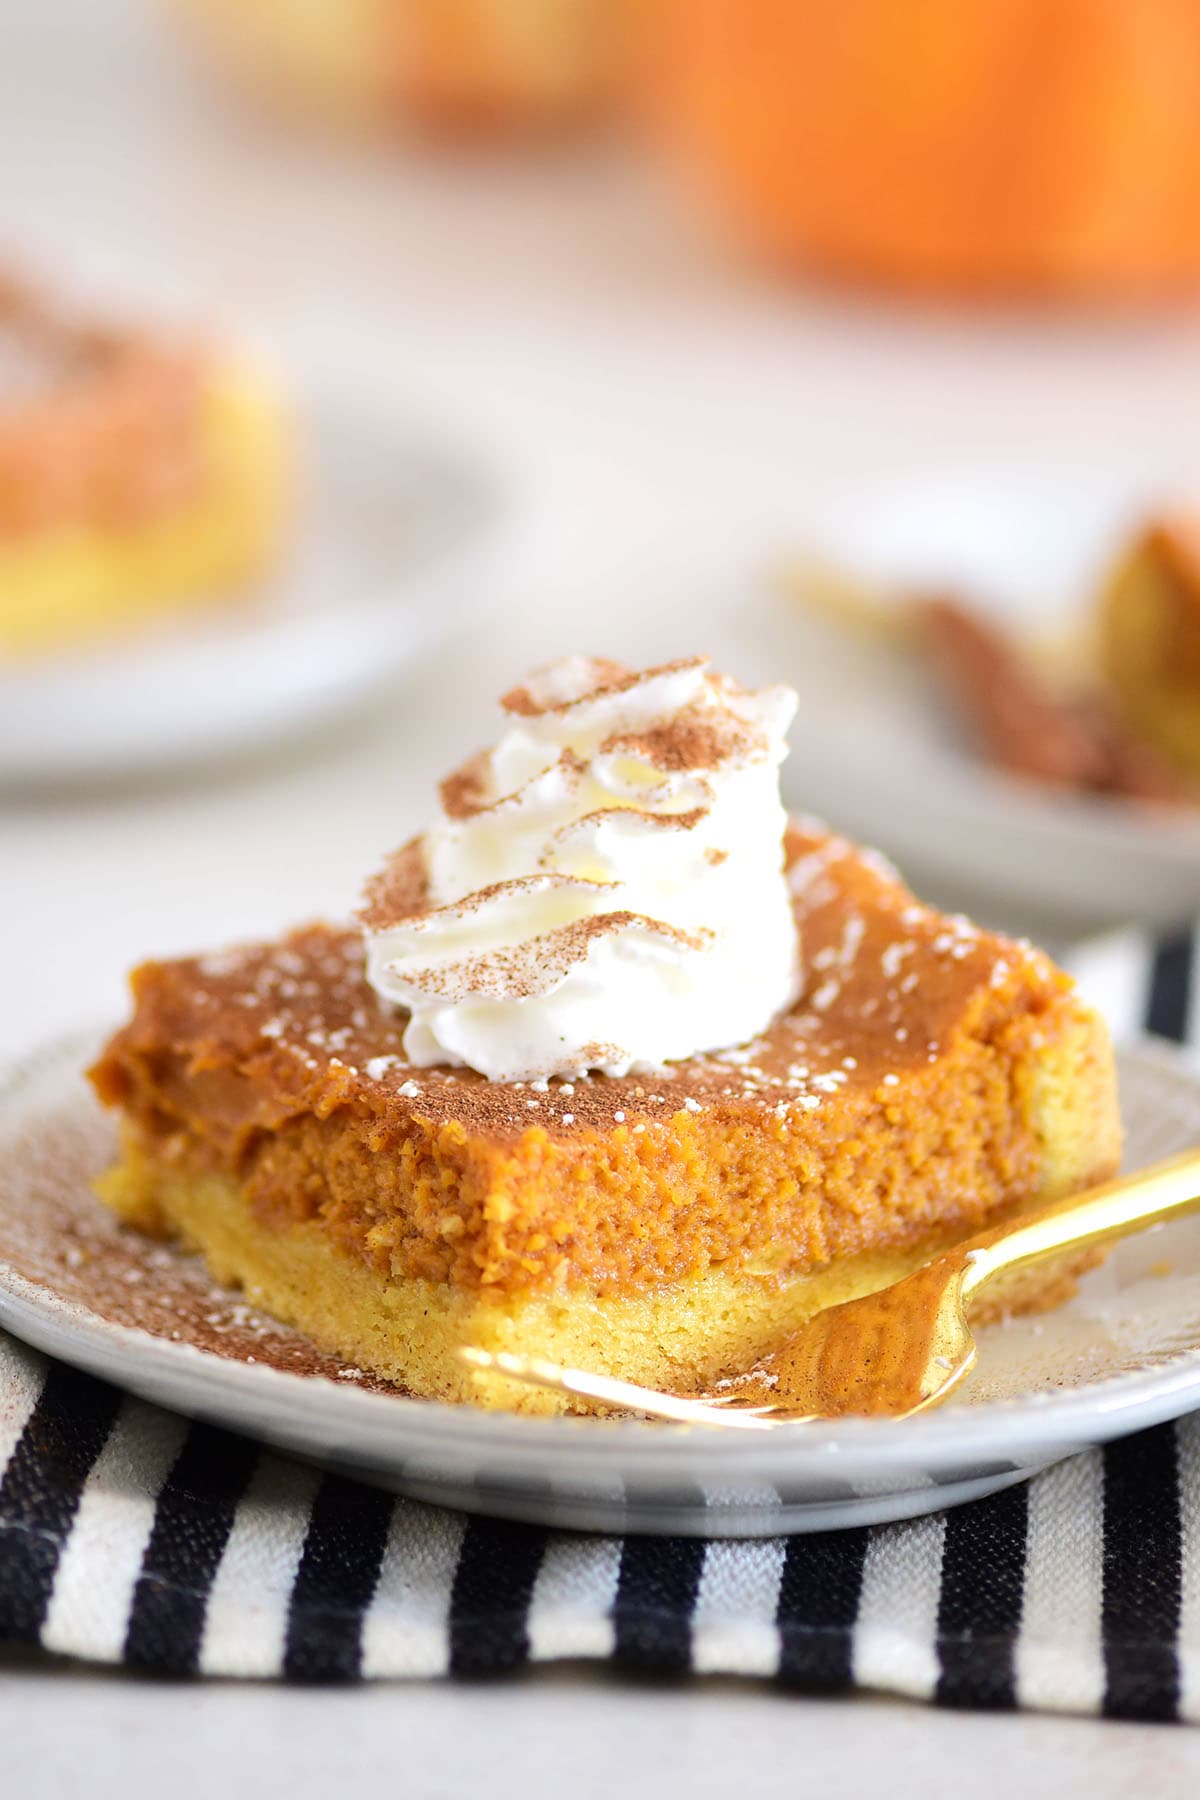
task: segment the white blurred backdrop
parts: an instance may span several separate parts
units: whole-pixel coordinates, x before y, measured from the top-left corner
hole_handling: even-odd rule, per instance
[[[760,629],[760,571],[833,498],[864,479],[985,461],[1103,468],[1114,454],[1200,475],[1200,312],[1152,312],[1122,316],[905,310],[846,294],[773,290],[732,257],[647,159],[613,140],[478,152],[334,142],[259,115],[216,84],[183,51],[153,0],[0,0],[0,258],[74,287],[229,325],[263,343],[300,384],[316,376],[367,394],[495,464],[515,500],[517,530],[486,622],[397,682],[386,703],[311,742],[242,766],[124,787],[0,799],[0,1053],[18,1053],[43,1034],[119,1011],[124,969],[136,958],[273,929],[294,918],[349,909],[362,875],[424,819],[434,779],[490,733],[493,698],[531,663],[579,647],[634,662],[707,648],[744,676],[787,675]]]

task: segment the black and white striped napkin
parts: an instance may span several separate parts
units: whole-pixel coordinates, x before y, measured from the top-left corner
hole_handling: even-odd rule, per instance
[[[1200,1721],[1200,1415],[1077,1457],[1017,1488],[947,1513],[897,1525],[755,1542],[588,1536],[464,1516],[391,1496],[338,1475],[318,1473],[209,1426],[189,1423],[0,1337],[0,1643],[36,1645],[63,1655],[167,1673],[330,1681],[502,1672],[529,1663],[589,1658],[654,1673],[730,1673],[774,1679],[814,1692],[870,1687],[952,1705],[1014,1707]],[[1183,1042],[1192,1038],[1193,938],[1188,934],[1151,945],[1129,937],[1090,947],[1077,963],[1086,987],[1106,1004],[1120,1031],[1147,1024]]]

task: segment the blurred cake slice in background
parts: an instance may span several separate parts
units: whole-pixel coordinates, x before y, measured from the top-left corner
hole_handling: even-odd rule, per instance
[[[292,437],[280,403],[267,378],[230,354],[202,342],[183,342],[153,328],[76,318],[15,281],[0,280],[0,656],[21,656],[88,640],[186,606],[239,593],[268,571],[281,548],[291,489]]]
[[[1119,688],[1096,680],[1081,653],[1064,681],[1052,681],[1029,648],[988,620],[984,614],[952,595],[937,595],[916,601],[912,616],[932,668],[974,742],[992,764],[1010,774],[1067,790],[1105,794],[1153,804],[1175,804],[1194,798],[1183,773],[1122,701]]]
[[[620,86],[637,0],[175,0],[176,8],[215,57],[252,88],[302,111],[371,127],[405,121],[439,129],[523,128],[559,125],[603,111]]]

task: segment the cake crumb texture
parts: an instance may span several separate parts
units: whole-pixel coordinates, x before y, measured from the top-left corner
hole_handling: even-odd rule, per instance
[[[462,1070],[413,1068],[402,1055],[404,1017],[383,1009],[364,980],[359,935],[323,925],[212,957],[146,965],[134,975],[135,1012],[91,1072],[100,1097],[125,1113],[126,1162],[105,1180],[104,1197],[136,1225],[178,1232],[206,1254],[215,1272],[323,1344],[421,1392],[461,1399],[474,1391],[454,1352],[463,1341],[605,1367],[647,1382],[699,1385],[754,1360],[778,1335],[834,1298],[880,1285],[981,1226],[1109,1176],[1120,1158],[1115,1079],[1108,1035],[1065,977],[1040,953],[919,905],[886,864],[811,825],[789,838],[789,870],[807,977],[798,1005],[755,1043],[646,1075],[496,1084]],[[1051,1273],[1012,1302],[1062,1298],[1067,1277]]]

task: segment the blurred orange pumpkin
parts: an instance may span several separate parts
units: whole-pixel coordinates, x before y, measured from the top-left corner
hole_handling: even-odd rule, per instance
[[[625,0],[174,0],[226,63],[255,86],[316,112],[368,123],[412,120],[435,127],[534,126],[560,123],[597,110],[612,96],[623,53]]]
[[[856,277],[929,288],[1137,293],[1174,288],[1200,278],[1200,0],[661,0],[660,38],[652,79],[656,98],[682,143],[743,231],[776,261],[817,264]]]

